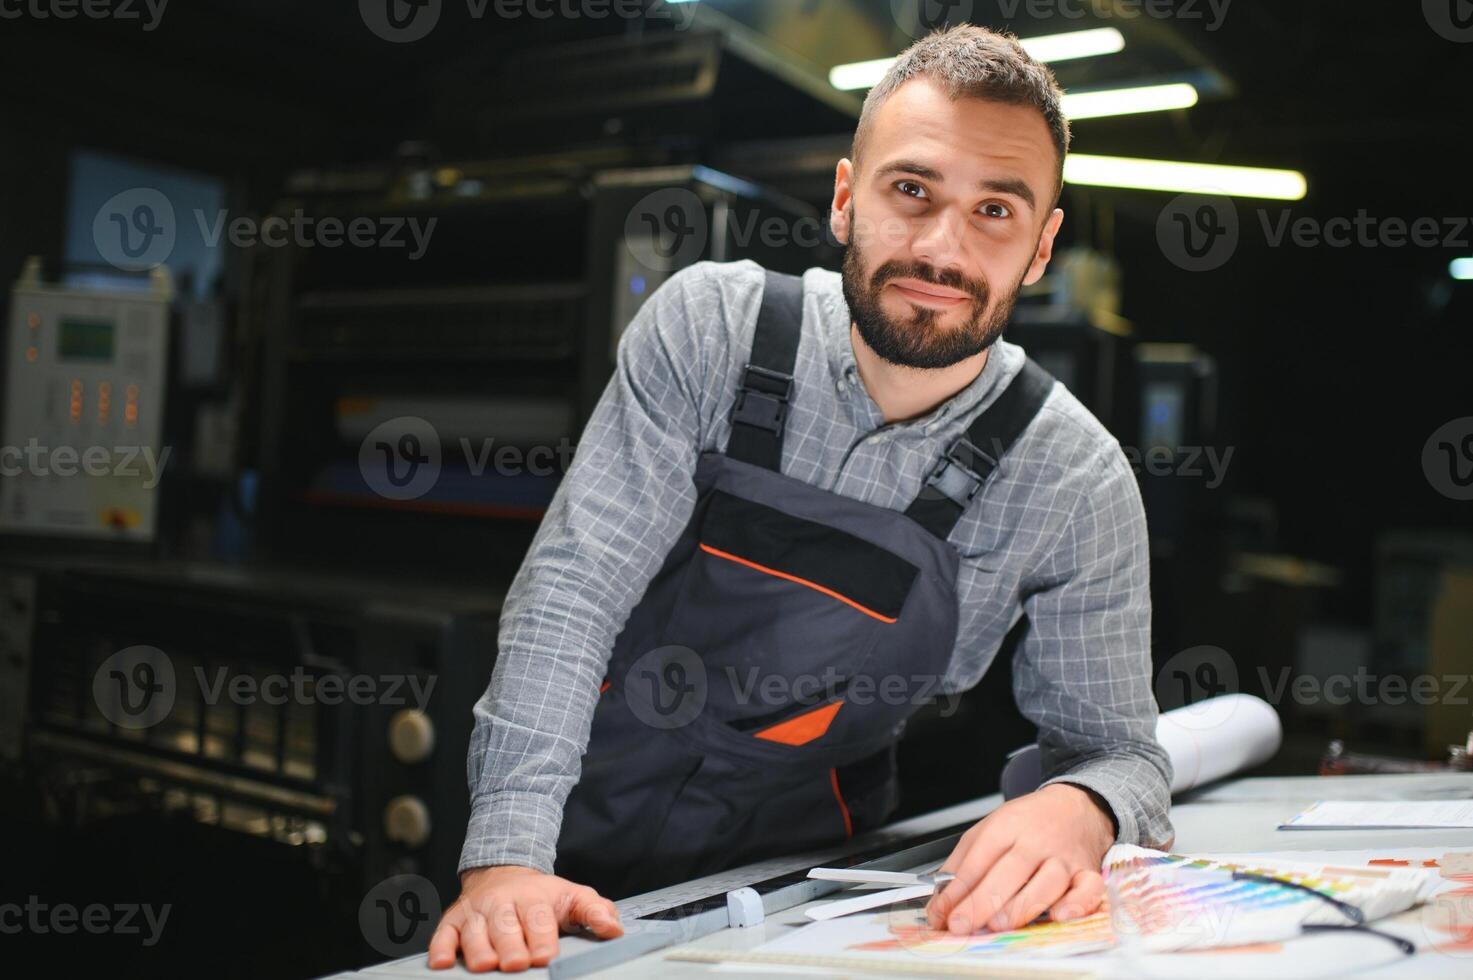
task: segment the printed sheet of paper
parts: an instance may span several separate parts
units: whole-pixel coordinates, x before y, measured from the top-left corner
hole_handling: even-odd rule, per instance
[[[1473,800],[1373,801],[1335,801],[1319,801],[1277,828],[1281,830],[1415,829],[1440,829],[1473,828]]]
[[[977,951],[957,952],[942,944],[912,942],[905,937],[913,923],[897,922],[894,915],[870,913],[806,925],[746,953],[726,949],[713,957],[722,973],[774,972],[788,974],[810,971],[859,977],[871,972],[900,976],[913,973],[989,977],[1077,975],[1105,980],[1139,980],[1143,978],[1207,980],[1297,980],[1301,978],[1336,977],[1400,961],[1405,956],[1385,939],[1352,935],[1311,935],[1293,940],[1178,953],[1155,953],[1137,957],[1110,950],[1064,957],[1014,950],[1004,955]]]

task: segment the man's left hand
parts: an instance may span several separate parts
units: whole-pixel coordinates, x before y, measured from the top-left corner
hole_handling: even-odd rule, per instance
[[[957,875],[926,907],[930,927],[967,935],[985,926],[995,931],[1015,929],[1032,921],[1047,909],[1055,920],[1067,920],[1094,913],[1105,895],[1100,869],[1105,853],[1114,842],[1115,831],[1109,811],[1089,792],[1072,784],[1054,783],[1003,805],[965,832],[940,870]]]

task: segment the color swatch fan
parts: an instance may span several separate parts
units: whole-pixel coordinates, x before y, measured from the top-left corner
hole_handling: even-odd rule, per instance
[[[1358,927],[1422,903],[1437,889],[1440,879],[1422,868],[1338,867],[1315,863],[1276,861],[1241,863],[1171,854],[1118,844],[1106,857],[1106,880],[1109,900],[1106,912],[1113,939],[1122,946],[1158,952],[1221,947],[1294,938],[1309,927]]]

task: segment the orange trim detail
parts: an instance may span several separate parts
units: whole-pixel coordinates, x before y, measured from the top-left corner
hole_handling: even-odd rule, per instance
[[[853,830],[850,812],[840,792],[836,768],[831,768],[830,772],[831,778],[831,784],[835,798],[838,803],[843,819],[846,838],[853,837]]]
[[[756,732],[753,737],[795,746],[805,744],[818,738],[825,734],[843,702],[839,700],[804,713]]]
[[[611,686],[611,681],[606,679],[602,683],[599,688],[600,695],[608,690]]]
[[[892,624],[897,622],[896,618],[883,615],[862,605],[843,595],[813,582],[748,560],[700,542],[700,549],[710,554],[730,560],[764,573],[778,577],[813,589],[830,596],[875,619]]]

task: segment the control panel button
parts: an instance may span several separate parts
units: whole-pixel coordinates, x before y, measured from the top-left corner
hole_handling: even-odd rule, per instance
[[[392,754],[399,761],[406,764],[418,763],[428,758],[433,750],[435,739],[435,730],[432,720],[420,709],[411,708],[398,711],[391,718],[388,725],[388,739]]]
[[[386,836],[391,840],[413,848],[422,847],[429,839],[431,827],[430,812],[423,800],[413,795],[402,795],[389,800],[384,812],[384,824]]]

